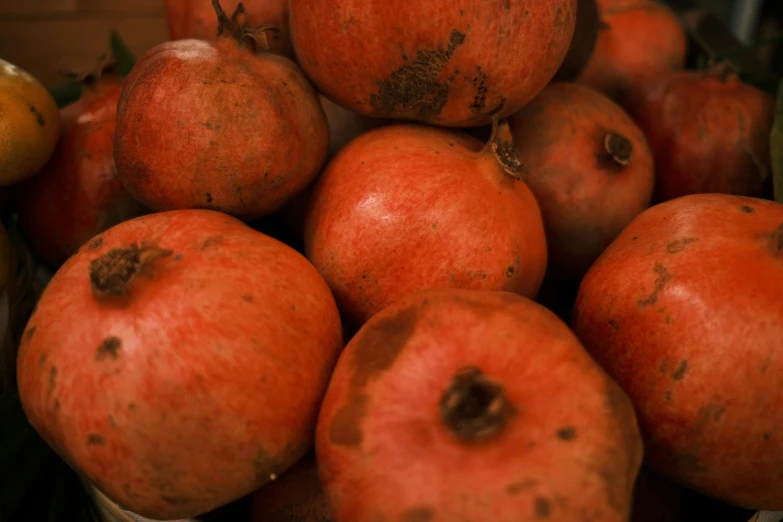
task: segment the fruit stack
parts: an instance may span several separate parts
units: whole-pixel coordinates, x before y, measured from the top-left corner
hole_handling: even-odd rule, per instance
[[[160,520],[194,517],[250,495],[257,521],[363,522],[660,521],[712,520],[746,522],[756,510],[783,510],[783,396],[775,380],[783,361],[783,205],[773,201],[770,143],[775,98],[743,81],[729,61],[686,71],[687,37],[677,15],[653,0],[428,0],[419,2],[347,0],[166,1],[172,40],[148,51],[124,77],[105,61],[84,76],[82,98],[60,111],[16,67],[6,66],[0,93],[13,101],[17,125],[2,180],[12,187],[20,228],[38,256],[56,270],[25,327],[16,364],[19,396],[28,421],[57,454],[110,501],[139,516]],[[697,497],[715,517],[687,511]]]

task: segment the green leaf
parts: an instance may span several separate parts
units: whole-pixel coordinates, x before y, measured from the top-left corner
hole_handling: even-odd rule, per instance
[[[82,90],[82,85],[78,82],[68,82],[50,90],[50,92],[58,106],[60,108],[67,106],[76,101],[80,98]]]
[[[114,66],[114,72],[119,76],[124,77],[128,75],[136,63],[136,59],[132,52],[128,48],[121,38],[119,34],[116,30],[112,30],[110,36],[110,45],[112,53],[116,62]]]
[[[783,203],[783,80],[779,86],[774,124],[771,134],[770,141],[775,200],[780,203]]]

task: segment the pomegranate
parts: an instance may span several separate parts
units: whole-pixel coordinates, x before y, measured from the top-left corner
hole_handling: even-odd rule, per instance
[[[251,502],[251,521],[256,522],[332,522],[327,502],[318,474],[317,464],[314,453],[310,453],[273,482],[265,486],[252,495]]]
[[[170,37],[175,40],[195,38],[205,40],[214,40],[218,35],[218,25],[213,8],[208,0],[165,0],[165,14]],[[242,0],[248,16],[250,25],[254,27],[271,27],[276,29],[265,34],[270,51],[293,58],[293,53],[288,30],[288,0]],[[222,0],[224,8],[235,13],[240,1],[236,0]]]
[[[318,418],[316,445],[320,474],[335,522],[364,520],[508,522],[526,520],[627,522],[633,486],[642,458],[642,444],[629,398],[591,359],[565,324],[543,307],[523,297],[505,292],[437,289],[408,296],[375,315],[349,343],[338,361]]]
[[[783,492],[778,485],[783,461],[783,442],[778,434],[783,425],[783,393],[774,378],[783,367],[779,352],[783,326],[783,205],[755,198],[714,194],[686,196],[652,207],[636,218],[614,241],[587,273],[578,292],[572,326],[593,357],[625,388],[634,403],[645,438],[647,463],[666,476],[728,503],[748,508],[783,510]]]
[[[122,86],[122,78],[109,74],[85,76],[81,99],[61,110],[61,138],[55,151],[42,171],[18,188],[18,211],[20,223],[27,239],[41,258],[51,266],[59,266],[90,239],[116,224],[139,215],[143,212],[142,206],[127,192],[117,174],[113,157],[113,139],[116,121],[116,109]]]
[[[600,18],[599,33],[593,54],[577,80],[621,102],[629,90],[661,75],[684,68],[687,50],[687,37],[680,21],[676,14],[663,3],[655,0],[598,0]]]
[[[556,83],[550,85],[524,109],[512,116],[510,122],[515,144],[521,160],[529,169],[525,185],[533,192],[540,206],[546,230],[550,264],[561,276],[580,279],[592,263],[631,220],[648,207],[653,192],[654,172],[652,156],[644,134],[621,108],[601,94],[587,87],[571,83]]]
[[[477,0],[432,0],[412,3],[406,0],[392,0],[371,3],[361,0],[290,0],[290,23],[291,37],[299,63],[321,92],[340,105],[362,114],[386,118],[411,120],[451,127],[467,127],[489,124],[494,116],[505,117],[524,106],[551,80],[565,58],[575,27],[577,0],[549,0],[545,2],[488,2]]]
[[[599,14],[596,0],[577,0],[577,6],[576,23],[573,37],[565,58],[554,78],[555,81],[575,81],[589,62],[595,47],[598,35],[599,25]]]
[[[742,82],[725,64],[720,64],[708,71],[689,71],[665,75],[637,89],[628,101],[628,110],[645,132],[654,154],[656,163],[656,201],[664,201],[691,194],[704,193],[720,193],[758,197],[762,195],[766,184],[771,181],[769,138],[774,120],[775,100],[768,94]]]
[[[216,1],[212,0],[220,19],[222,35],[216,42],[185,40],[164,43],[150,50],[136,65],[128,77],[118,105],[115,151],[116,166],[125,186],[139,200],[156,211],[191,208],[207,208],[221,211],[247,221],[273,213],[314,179],[326,158],[328,143],[327,122],[316,93],[302,72],[292,61],[268,52],[253,53],[253,43],[258,40],[241,16],[238,24],[228,18]]]
[[[318,408],[342,343],[340,317],[327,285],[305,258],[288,247],[217,211],[184,210],[157,213],[127,221],[94,238],[60,268],[45,290],[23,336],[17,365],[20,399],[30,423],[54,450],[112,500],[139,515],[155,519],[184,518],[200,514],[250,493],[298,461],[311,446]]]
[[[546,242],[540,212],[532,192],[518,179],[522,174],[512,146],[508,125],[503,122],[491,144],[482,151],[482,143],[464,133],[415,124],[398,124],[375,129],[351,141],[329,164],[312,190],[305,222],[305,253],[331,286],[345,320],[358,326],[394,301],[418,290],[441,287],[511,291],[534,298],[546,270]]]

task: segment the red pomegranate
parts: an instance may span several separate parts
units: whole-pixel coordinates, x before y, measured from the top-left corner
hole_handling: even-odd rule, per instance
[[[627,104],[628,110],[645,132],[653,151],[656,163],[656,201],[664,201],[691,194],[706,193],[719,193],[750,196],[761,196],[767,183],[771,180],[769,138],[774,119],[775,101],[770,95],[742,82],[724,63],[708,71],[686,71],[662,76],[636,89]]]
[[[347,321],[358,326],[391,303],[418,290],[441,287],[511,291],[533,297],[537,292],[546,269],[546,242],[539,208],[532,193],[517,179],[522,173],[514,155],[507,123],[502,124],[492,145],[482,152],[482,143],[464,133],[415,124],[397,124],[373,130],[352,141],[332,160],[312,190],[305,222],[305,253],[327,280]]]
[[[507,0],[490,3],[478,0],[430,0],[423,2],[396,0],[369,3],[362,0],[290,0],[290,23],[291,37],[299,63],[321,92],[342,106],[363,114],[386,118],[412,120],[444,126],[467,127],[489,124],[494,116],[506,117],[529,102],[554,76],[565,57],[574,32],[577,0],[549,0],[545,2],[514,2]]]
[[[634,403],[646,441],[645,450],[648,464],[667,476],[704,493],[747,508],[783,510],[783,494],[778,481],[783,465],[783,441],[779,434],[783,426],[783,393],[774,377],[783,369],[783,360],[779,357],[783,328],[783,205],[755,198],[712,194],[685,196],[650,208],[634,220],[591,267],[581,284],[574,311],[573,328],[595,359],[625,388]]]
[[[439,289],[408,296],[374,316],[348,344],[338,362],[321,409],[317,425],[316,448],[321,477],[335,522],[382,520],[395,521],[429,521],[516,522],[524,520],[628,522],[633,485],[642,459],[642,444],[629,398],[591,359],[565,324],[543,307],[523,297],[504,292]]]
[[[205,40],[215,40],[218,35],[218,24],[212,4],[209,0],[165,0],[165,7],[166,19],[170,36],[173,40],[194,38]],[[257,28],[264,27],[270,27],[276,30],[266,32],[265,36],[270,51],[287,56],[294,57],[288,30],[288,0],[242,0],[248,16],[250,25]],[[222,0],[223,8],[234,13],[241,1],[238,0]]]
[[[112,500],[141,516],[164,520],[194,516],[248,494],[292,466],[310,449],[319,405],[342,343],[340,317],[327,285],[305,258],[286,246],[221,213],[207,210],[161,212],[127,221],[96,237],[60,268],[46,288],[22,338],[17,367],[20,398],[30,423],[54,450]]]
[[[533,192],[540,206],[546,230],[550,265],[561,276],[579,280],[592,263],[631,220],[648,207],[653,192],[654,174],[652,155],[643,133],[620,107],[601,94],[587,87],[571,83],[556,83],[549,86],[527,106],[510,118],[511,129],[520,159],[530,170],[524,184]]]
[[[327,502],[319,477],[315,455],[310,453],[273,482],[263,487],[252,495],[251,502],[251,522],[332,522]]]
[[[18,211],[20,223],[26,238],[45,262],[56,267],[60,265],[86,242],[98,234],[121,222],[140,215],[144,209],[126,190],[116,172],[113,156],[113,139],[116,121],[116,109],[122,86],[122,78],[105,74],[99,77],[90,75],[84,82],[81,99],[61,110],[62,133],[57,147],[44,168],[35,176],[18,187]]]
[[[219,210],[247,221],[273,213],[315,178],[326,158],[329,136],[326,119],[316,93],[298,66],[286,58],[268,52],[254,53],[254,35],[241,16],[236,24],[217,6],[223,34],[216,42],[185,40],[164,43],[150,50],[136,65],[128,77],[119,102],[115,143],[115,161],[120,175],[129,191],[143,203],[155,210],[206,208]]]
[[[595,89],[618,101],[623,101],[629,90],[661,75],[684,68],[687,50],[687,37],[680,21],[676,14],[663,3],[656,0],[598,0],[600,22],[598,39],[591,57],[579,78],[579,82]]]

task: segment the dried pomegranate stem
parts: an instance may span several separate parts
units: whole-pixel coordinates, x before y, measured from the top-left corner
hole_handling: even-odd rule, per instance
[[[495,160],[506,173],[518,180],[524,180],[527,174],[527,169],[521,161],[513,142],[513,137],[510,130],[509,124],[507,119],[500,120],[496,117],[492,118],[492,131],[489,139],[479,152],[475,154],[476,159],[491,153]]]
[[[126,295],[132,281],[145,270],[149,264],[171,255],[172,251],[163,249],[154,244],[132,244],[127,246],[110,250],[90,263],[89,274],[92,289],[94,294],[99,297],[105,296],[118,297]]]
[[[455,374],[449,386],[442,396],[439,407],[441,418],[449,432],[460,440],[467,441],[486,439],[499,433],[506,424],[509,417],[514,414],[514,409],[507,399],[502,385],[489,377],[476,367],[468,367]]]
[[[273,32],[279,33],[280,29],[273,26],[264,26],[253,28],[249,27],[249,18],[244,4],[240,2],[230,19],[221,6],[219,0],[212,0],[212,5],[218,18],[218,37],[227,36],[233,38],[240,43],[249,43],[254,52],[265,51],[270,50],[266,33]]]
[[[61,75],[68,79],[76,81],[86,86],[97,84],[106,73],[110,72],[112,68],[116,63],[115,58],[109,54],[102,54],[93,65],[83,70],[64,70],[60,71]]]
[[[607,154],[619,165],[625,167],[630,165],[633,153],[633,142],[626,137],[614,131],[608,131],[604,138],[604,147]]]

